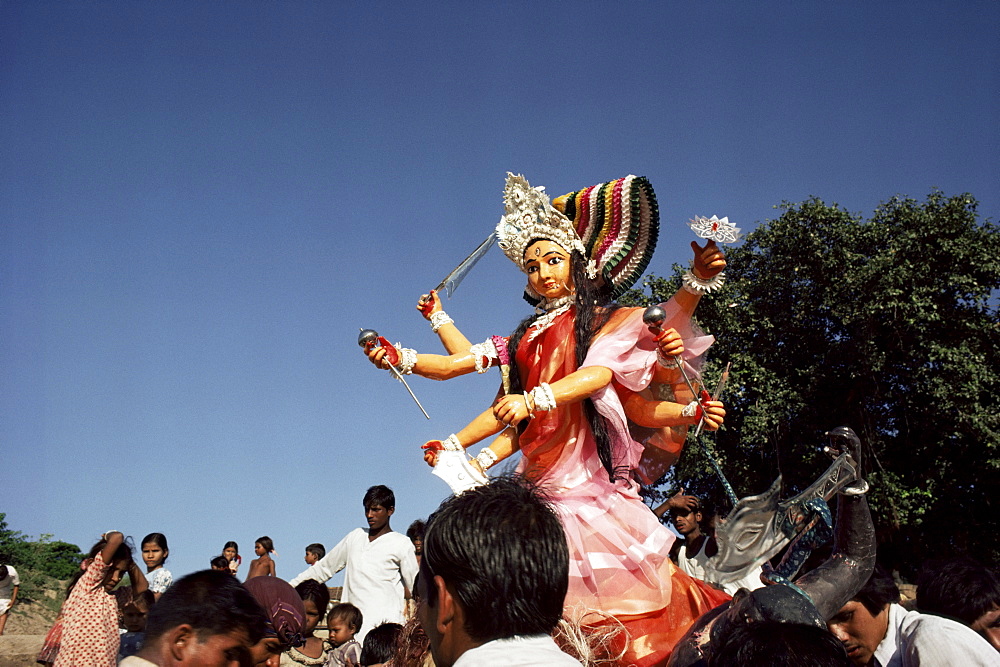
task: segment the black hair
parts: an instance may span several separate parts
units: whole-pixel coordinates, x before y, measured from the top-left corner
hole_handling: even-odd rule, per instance
[[[229,568],[229,561],[225,557],[220,555],[215,557],[211,559],[210,563],[210,567],[215,568],[225,568],[227,571]]]
[[[234,541],[227,541],[224,546],[222,552],[231,547],[236,551],[237,555],[239,554],[239,549],[238,544]]]
[[[772,667],[851,667],[852,663],[847,654],[843,643],[827,630],[810,625],[773,621],[761,621],[753,623],[736,625],[726,635],[720,645],[712,645],[708,666],[743,667],[756,667],[763,664]]]
[[[250,645],[255,644],[263,638],[269,621],[268,616],[250,592],[228,573],[211,570],[203,570],[186,576],[174,583],[160,598],[149,613],[144,643],[149,646],[170,630],[182,624],[188,624],[194,629],[200,642],[209,636],[241,631],[246,632]]]
[[[305,547],[306,552],[314,554],[318,559],[322,559],[326,554],[325,548],[322,544],[318,543],[312,543]]]
[[[157,533],[151,533],[144,537],[140,543],[139,542],[140,550],[147,543],[152,542],[161,548],[165,553],[163,561],[164,563],[166,561],[169,550],[167,539],[164,534],[156,532]]]
[[[406,535],[411,541],[411,542],[417,539],[423,539],[426,529],[426,522],[420,519],[417,519],[412,522],[407,529]]]
[[[263,536],[255,540],[255,544],[260,544],[268,554],[274,551],[273,543],[272,539],[268,536]]]
[[[369,488],[366,492],[363,499],[363,505],[366,510],[372,506],[380,506],[388,510],[395,509],[395,497],[393,491],[388,487],[384,485],[376,485]]]
[[[6,578],[8,574],[8,569],[7,565],[0,565],[0,579]]]
[[[328,623],[335,620],[342,620],[349,626],[353,627],[356,633],[361,629],[363,622],[363,615],[360,609],[354,605],[349,603],[340,603],[333,606],[330,610],[327,616]]]
[[[303,601],[313,601],[320,614],[320,620],[325,615],[330,599],[330,595],[329,590],[326,585],[312,579],[307,579],[295,586],[295,590]]]
[[[391,659],[396,648],[397,641],[402,631],[402,625],[395,623],[383,623],[370,631],[365,638],[359,660],[362,667],[384,663]]]
[[[586,357],[595,336],[620,306],[612,302],[610,288],[604,279],[596,281],[586,277],[587,260],[577,249],[570,252],[570,264],[575,292],[574,303],[576,311],[574,322],[574,341],[576,365],[581,365]],[[597,411],[591,399],[587,398],[581,404],[596,441],[599,458],[611,481],[627,478],[627,467],[623,461],[624,452],[613,452],[611,440],[606,420]],[[535,314],[523,320],[511,335],[508,348],[512,357],[516,357],[516,353],[521,340],[527,330],[540,315]],[[510,375],[510,393],[522,393],[523,387],[516,362],[511,364]],[[540,240],[549,240],[538,238],[530,241],[525,248]]]
[[[969,555],[950,559],[940,559],[924,563],[917,581],[916,607],[919,612],[948,617],[970,626],[984,614],[1000,606],[1000,580],[995,572]]]
[[[550,634],[561,618],[568,584],[568,547],[561,523],[538,489],[521,477],[501,476],[484,485],[448,499],[429,517],[419,575],[423,582],[429,606],[436,607],[438,595],[433,576],[441,576],[465,611],[465,631],[476,641],[484,642],[516,635]]]
[[[133,551],[133,543],[131,537],[124,537],[123,541],[115,551],[107,564],[108,568],[102,580],[95,586],[93,590],[100,588],[110,577],[115,566],[123,562],[127,563],[129,567],[134,564]],[[107,544],[107,539],[104,537],[94,544],[88,554],[88,559],[93,559],[102,551]],[[68,597],[76,584],[79,580],[86,572],[86,568],[81,568],[76,571],[67,586],[66,593]]]
[[[852,599],[861,602],[872,616],[878,615],[887,605],[899,602],[900,594],[898,587],[889,572],[877,563],[871,575],[865,584]]]

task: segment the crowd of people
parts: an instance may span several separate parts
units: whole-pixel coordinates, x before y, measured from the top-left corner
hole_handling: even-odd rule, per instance
[[[855,433],[844,426],[830,431],[836,467],[781,513],[746,500],[737,503],[724,529],[713,533],[699,499],[679,494],[653,510],[642,501],[639,485],[658,479],[679,457],[689,428],[715,430],[725,423],[725,405],[701,386],[699,364],[713,337],[701,335],[692,320],[698,301],[724,284],[725,256],[715,243],[736,239],[728,220],[698,219],[691,226],[707,242],[691,244],[695,255],[679,292],[654,309],[624,308],[614,302],[643,273],[657,242],[658,208],[648,180],[630,176],[553,199],[509,173],[504,195],[505,213],[494,234],[500,248],[528,278],[524,298],[537,309],[508,336],[492,336],[474,346],[446,314],[434,292],[419,299],[418,308],[440,339],[446,354],[423,354],[373,335],[361,339],[374,366],[441,380],[500,368],[502,384],[492,404],[452,435],[423,445],[424,459],[457,493],[405,536],[390,529],[396,498],[385,486],[372,486],[362,499],[368,526],[351,532],[328,551],[316,543],[306,547],[308,568],[287,583],[275,577],[272,540],[260,537],[244,583],[238,583],[239,549],[229,542],[210,569],[171,583],[166,537],[153,533],[140,543],[147,572],[140,572],[122,535],[112,530],[93,546],[39,660],[59,665],[107,665],[138,644],[139,617],[147,619],[141,645],[122,665],[297,664],[468,667],[495,665],[881,665],[1000,665],[1000,592],[994,571],[971,560],[940,565],[921,585],[917,611],[904,608],[893,579],[876,566],[876,545]],[[803,568],[805,550],[833,536],[828,558]],[[344,569],[342,598],[332,608],[325,582]],[[488,478],[490,468],[519,452],[516,472]],[[472,459],[465,450],[491,438]],[[684,542],[661,523],[667,515]],[[783,559],[772,568],[769,560],[787,546]],[[825,500],[837,499],[835,522]],[[315,633],[325,616],[327,637]],[[127,572],[131,586],[118,587]]]
[[[38,659],[41,664],[146,667],[150,665],[391,665],[398,667],[493,665],[624,665],[621,636],[628,628],[603,631],[566,614],[571,549],[550,492],[522,476],[506,474],[445,501],[426,522],[417,521],[405,537],[391,529],[389,519],[396,507],[393,492],[383,485],[371,487],[362,499],[369,527],[352,532],[328,552],[319,543],[306,546],[307,568],[289,584],[265,571],[242,582],[231,567],[239,551],[213,559],[213,567],[174,581],[163,565],[169,553],[165,536],[153,532],[139,544],[146,568],[137,567],[130,544],[119,531],[109,531],[90,551],[70,587],[62,612]],[[994,571],[966,556],[929,562],[919,581],[916,600],[904,607],[894,578],[880,566],[826,619],[822,611],[811,618],[785,599],[778,604],[763,594],[779,589],[801,602],[819,597],[805,580],[799,579],[805,598],[786,584],[740,586],[727,601],[703,615],[674,651],[670,664],[743,665],[1000,665],[1000,584]],[[711,532],[696,498],[678,495],[651,511],[670,517],[684,537],[684,548],[711,557]],[[340,600],[332,600],[326,581],[338,569],[348,570]],[[14,568],[0,565],[0,582],[17,577]],[[680,645],[699,636],[694,653]],[[259,557],[266,555],[267,541],[257,540]]]

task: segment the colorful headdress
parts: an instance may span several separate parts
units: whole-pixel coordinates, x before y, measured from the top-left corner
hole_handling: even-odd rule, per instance
[[[646,178],[629,175],[624,178],[586,188],[557,198],[551,204],[571,220],[575,231],[585,248],[585,254],[611,287],[613,297],[619,296],[632,286],[647,268],[657,243],[659,226],[659,211],[653,187]]]
[[[572,222],[561,212],[552,206],[542,187],[532,187],[522,175],[514,175],[508,171],[504,194],[505,213],[496,227],[497,244],[510,259],[524,271],[525,267],[524,251],[533,239],[546,239],[556,242],[567,251],[578,250],[585,255],[585,249],[575,231]]]

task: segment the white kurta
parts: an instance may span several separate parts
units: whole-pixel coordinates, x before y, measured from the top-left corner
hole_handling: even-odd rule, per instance
[[[880,667],[952,666],[971,667],[1000,666],[1000,654],[984,639],[968,627],[946,618],[907,610],[898,604],[890,604],[887,633],[873,655]]]
[[[342,602],[349,602],[361,609],[363,621],[356,638],[360,643],[371,629],[385,622],[404,623],[404,584],[411,592],[417,571],[417,564],[413,545],[407,537],[399,533],[389,532],[370,542],[367,529],[359,528],[351,532],[320,560],[290,581],[292,587],[309,578],[324,583],[341,570],[346,568],[343,590]]]
[[[454,667],[493,667],[497,665],[508,667],[578,667],[581,663],[559,649],[554,640],[549,635],[533,635],[529,636],[518,636],[494,640],[465,652],[454,662]]]

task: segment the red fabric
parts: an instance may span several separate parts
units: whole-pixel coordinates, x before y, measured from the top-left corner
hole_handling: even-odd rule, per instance
[[[523,457],[519,469],[547,489],[565,530],[570,552],[570,573],[566,607],[567,615],[589,621],[588,609],[611,615],[628,630],[625,662],[643,666],[664,664],[675,644],[697,617],[730,597],[696,581],[679,571],[667,557],[675,537],[653,514],[638,495],[638,486],[630,479],[611,482],[598,457],[594,436],[584,414],[582,401],[535,414],[518,440]],[[515,358],[525,392],[543,382],[554,383],[577,370],[573,337],[574,308],[556,317],[550,326],[531,340],[531,328],[518,347]],[[643,448],[625,435],[624,452],[615,455],[633,468]],[[623,309],[605,328],[609,330],[635,313]]]

